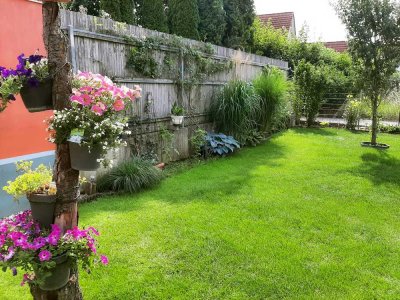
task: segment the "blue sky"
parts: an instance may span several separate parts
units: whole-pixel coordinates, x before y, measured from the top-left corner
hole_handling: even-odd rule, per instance
[[[309,28],[310,41],[322,40],[323,41],[333,41],[346,40],[346,32],[345,27],[338,18],[334,9],[331,5],[329,0],[254,0],[257,14],[261,14],[283,12],[287,12],[291,11],[295,13],[297,31],[299,30],[306,21]]]

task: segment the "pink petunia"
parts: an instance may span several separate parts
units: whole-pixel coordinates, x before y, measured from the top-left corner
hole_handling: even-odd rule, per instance
[[[123,110],[125,108],[125,104],[124,103],[121,99],[117,99],[114,103],[113,106],[114,110],[118,112],[119,111]]]
[[[103,265],[107,265],[109,264],[109,260],[107,256],[103,255],[101,255],[100,260]]]
[[[52,257],[52,255],[48,250],[44,250],[39,253],[39,259],[41,262],[45,261],[49,261]]]

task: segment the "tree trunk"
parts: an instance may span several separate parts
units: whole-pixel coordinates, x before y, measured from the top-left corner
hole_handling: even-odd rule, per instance
[[[378,122],[378,97],[374,96],[373,96],[371,101],[372,101],[371,105],[372,109],[372,119],[371,138],[371,144],[376,146],[377,142]]]
[[[54,75],[53,86],[53,102],[56,110],[60,110],[69,107],[69,97],[72,91],[71,84],[71,68],[68,62],[68,45],[66,37],[60,28],[61,22],[58,3],[50,2],[44,2],[43,7],[43,35],[44,41],[48,54],[50,74]],[[68,144],[57,145],[54,170],[57,187],[57,203],[55,213],[55,224],[59,225],[63,232],[73,227],[78,225],[78,209],[77,202],[79,195],[79,171],[73,170],[71,167]],[[77,269],[75,265],[71,273],[70,282],[60,290],[48,292],[40,290],[37,286],[31,286],[31,294],[35,300],[78,300],[82,299],[82,294],[79,286]]]

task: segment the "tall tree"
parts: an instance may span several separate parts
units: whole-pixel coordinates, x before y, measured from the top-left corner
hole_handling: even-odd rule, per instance
[[[223,41],[225,46],[232,48],[248,49],[251,44],[251,28],[255,17],[254,0],[224,0],[224,9],[226,13],[226,22],[227,24],[225,34]]]
[[[53,102],[56,110],[61,110],[68,107],[69,103],[69,97],[72,91],[71,82],[71,67],[68,61],[68,45],[65,35],[60,29],[61,21],[58,3],[45,1],[43,5],[43,33],[44,41],[48,56],[50,73],[54,74],[53,83]],[[55,222],[63,232],[78,225],[78,208],[77,201],[79,193],[79,171],[72,170],[70,161],[69,148],[68,144],[59,144],[56,149],[55,172],[55,178],[57,186],[57,203],[54,215]],[[31,286],[31,291],[32,295],[35,300],[82,300],[82,295],[78,281],[77,268],[74,266],[69,283],[63,288],[57,291],[46,292],[35,286]]]
[[[358,67],[358,71],[360,78],[360,83],[370,103],[372,110],[372,127],[371,144],[376,145],[377,141],[378,121],[378,110],[381,100],[385,97],[392,87],[392,78],[400,64],[400,2],[392,0],[339,0],[336,7],[338,14],[346,26],[348,31],[349,49],[354,62]]]
[[[226,27],[226,17],[223,5],[223,0],[198,0],[199,15],[200,19],[199,28],[200,39],[203,41],[209,42],[214,44],[221,45],[222,43]]]
[[[68,4],[67,5],[67,9],[74,11],[79,11],[80,6],[86,7],[88,15],[99,16],[100,6],[100,0],[74,0]]]
[[[170,33],[178,35],[184,37],[199,40],[198,24],[199,26],[199,14],[198,9],[197,0],[170,0],[168,8],[168,17]]]
[[[164,0],[137,0],[136,3],[137,16],[138,20],[138,24],[146,28],[163,32],[168,32],[168,27],[165,8]]]

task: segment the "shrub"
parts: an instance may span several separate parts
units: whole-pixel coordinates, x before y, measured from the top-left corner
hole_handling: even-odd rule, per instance
[[[137,157],[135,157],[129,161],[123,162],[106,173],[97,179],[97,187],[100,192],[109,191],[134,193],[142,189],[147,188],[157,185],[161,180],[163,176],[161,170],[153,166],[151,162]]]
[[[256,78],[253,82],[254,87],[257,93],[260,97],[260,113],[258,122],[260,127],[261,131],[271,131],[274,119],[274,115],[281,109],[285,106],[285,98],[288,87],[287,81],[284,73],[276,68],[266,68],[261,75]]]
[[[259,119],[260,105],[260,99],[253,86],[243,81],[238,80],[227,83],[217,95],[211,105],[210,111],[211,117],[215,124],[217,130],[232,135],[242,143],[245,143],[245,133],[253,129],[257,128],[257,120]]]
[[[219,133],[221,134],[208,133],[206,137],[207,148],[207,152],[209,152],[215,155],[218,155],[223,156],[234,152],[235,150],[240,148],[240,144],[231,136],[227,136],[224,134]]]
[[[381,124],[378,127],[379,131],[382,133],[399,134],[400,134],[400,126],[389,125]]]
[[[321,106],[324,100],[324,96],[326,92],[326,83],[327,81],[325,71],[326,69],[322,67],[318,67],[314,66],[310,63],[302,60],[296,68],[294,77],[295,81],[296,97],[304,103],[305,112],[307,120],[307,125],[312,126],[317,116]]]
[[[346,120],[346,128],[351,130],[355,130],[361,118],[361,102],[358,100],[352,100],[352,99],[351,95],[347,98],[349,99],[346,105],[344,116]]]
[[[193,134],[191,138],[190,139],[190,143],[194,152],[196,156],[199,156],[204,148],[206,139],[207,132],[204,130],[200,128],[198,128]]]

